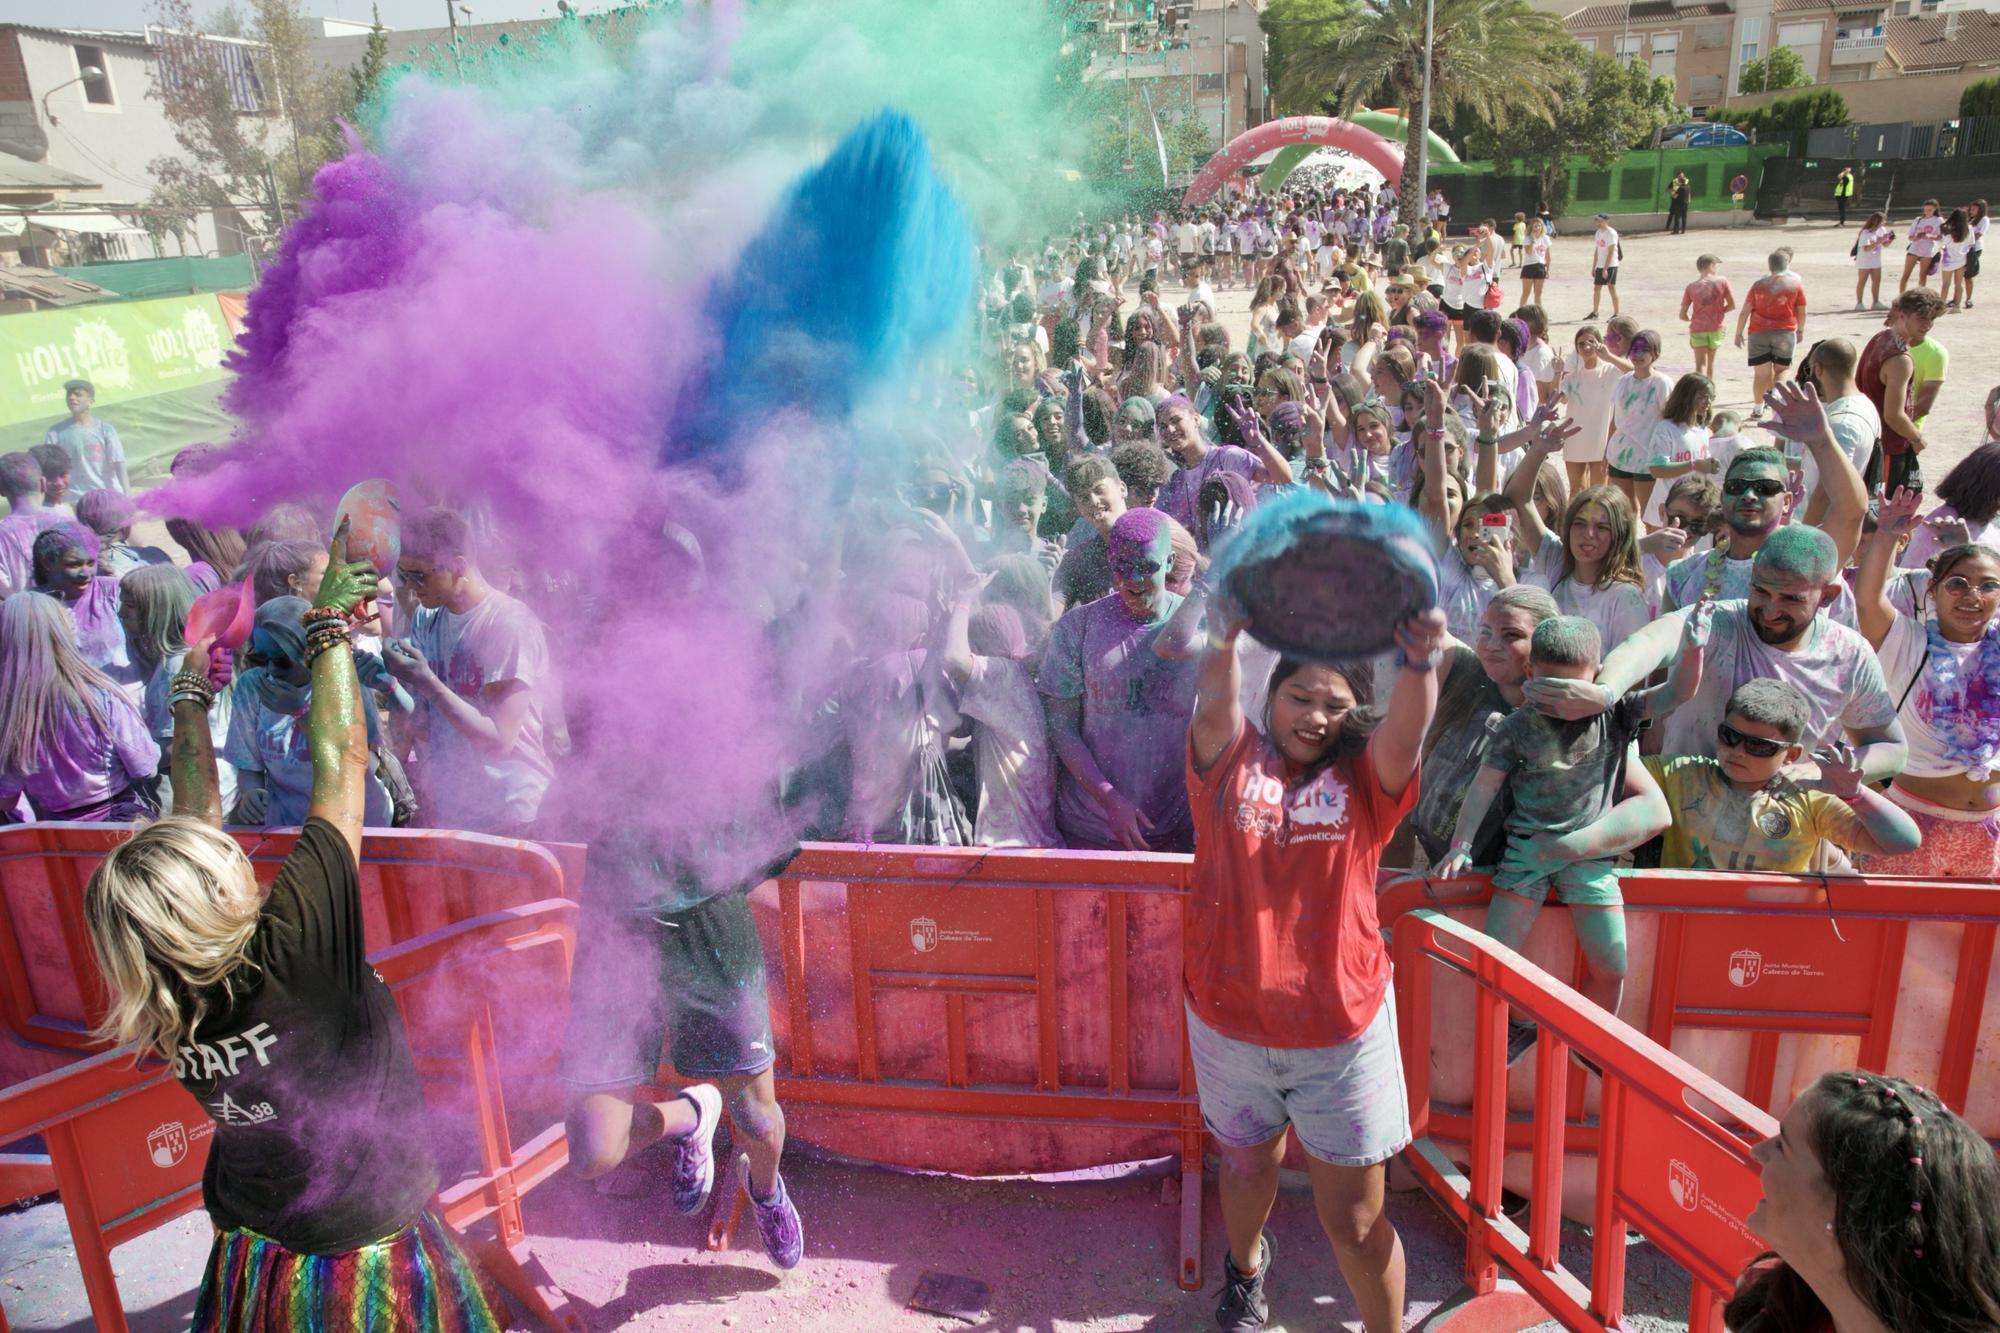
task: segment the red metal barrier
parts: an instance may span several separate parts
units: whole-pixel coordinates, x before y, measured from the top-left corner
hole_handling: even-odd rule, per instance
[[[1528,1328],[1553,1316],[1571,1331],[1622,1328],[1627,1229],[1633,1227],[1692,1275],[1689,1333],[1721,1333],[1721,1305],[1745,1265],[1765,1248],[1744,1223],[1762,1192],[1749,1149],[1778,1128],[1772,1118],[1480,932],[1429,910],[1402,915],[1394,939],[1396,993],[1416,1143],[1405,1158],[1427,1187],[1468,1230],[1465,1276],[1472,1299],[1428,1327],[1490,1330]],[[1561,1176],[1570,1126],[1563,1110],[1572,1049],[1603,1069],[1590,1275],[1588,1284],[1560,1262]],[[1462,1171],[1436,1140],[1429,1065],[1440,1015],[1433,999],[1441,972],[1465,977],[1475,988],[1476,1016],[1470,1027],[1474,1074],[1468,1168]],[[1505,1052],[1508,1006],[1539,1023],[1533,1115],[1526,1123],[1509,1122]],[[1501,1170],[1515,1128],[1527,1134],[1531,1153],[1532,1203],[1525,1231],[1502,1213]],[[1449,1022],[1450,1041],[1463,1045],[1466,1027]],[[1502,1270],[1518,1284],[1518,1292],[1500,1286]]]
[[[1931,1087],[1990,1139],[2000,1139],[2000,1064],[1979,1038],[2000,981],[1992,964],[1995,933],[2000,926],[2000,887],[1973,881],[1650,871],[1623,877],[1631,973],[1619,1017],[1765,1111],[1780,1115],[1799,1091],[1828,1068],[1857,1067],[1898,1073]],[[1463,1146],[1473,1134],[1470,1053],[1448,1043],[1430,1052],[1434,1138]],[[1569,1188],[1572,1216],[1590,1216],[1593,1175],[1585,1157],[1597,1151],[1598,1089],[1572,1068],[1564,1106],[1571,1123]],[[1433,901],[1420,883],[1397,886],[1380,900],[1381,920],[1393,931],[1408,912],[1428,906],[1478,926],[1489,890],[1484,881],[1467,880]],[[1521,952],[1571,985],[1583,979],[1583,962],[1565,911],[1551,904]],[[1525,1151],[1532,1143],[1533,1126],[1521,1120],[1509,1126],[1509,1185],[1527,1193]],[[1470,1023],[1474,992],[1447,984],[1436,1001],[1453,1022]],[[1519,1114],[1534,1106],[1535,1071],[1523,1063],[1510,1076],[1511,1107]]]
[[[552,976],[565,982],[573,952],[575,903],[557,899],[484,914],[371,955],[371,962],[397,995],[439,1143],[462,1142],[473,1148],[473,1159],[456,1172],[446,1163],[447,1186],[433,1200],[438,1213],[455,1229],[490,1220],[493,1237],[467,1237],[467,1246],[492,1277],[553,1327],[577,1327],[552,1285],[531,1275],[519,1198],[567,1163],[567,1148],[560,1121],[517,1147],[512,1141],[498,1058],[505,1038],[495,1020],[504,996]],[[45,1138],[97,1327],[107,1333],[126,1329],[110,1258],[110,1249],[201,1205],[200,1180],[214,1124],[162,1065],[135,1067],[129,1047],[101,1053],[0,1093],[0,1145],[37,1133]]]
[[[971,1174],[1059,1170],[1175,1155],[1182,1171],[1178,1280],[1189,1290],[1200,1286],[1200,1182],[1205,1138],[1186,1052],[1180,989],[1183,857],[1020,850],[936,849],[809,844],[780,879],[751,898],[767,946],[779,1093],[795,1136],[868,1160]],[[730,1219],[719,1216],[713,1238],[725,1242]]]
[[[87,1036],[103,1013],[104,1001],[82,914],[83,889],[102,856],[130,833],[126,826],[50,823],[0,828],[0,1026],[16,1040],[0,1042],[0,1087],[55,1069],[100,1046]],[[368,830],[360,864],[366,938],[373,951],[500,908],[574,895],[554,854],[538,845],[463,832]],[[264,882],[274,877],[296,840],[296,833],[232,830]]]

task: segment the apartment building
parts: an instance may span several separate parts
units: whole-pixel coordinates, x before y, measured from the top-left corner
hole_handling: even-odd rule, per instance
[[[1156,105],[1193,105],[1215,143],[1226,142],[1270,117],[1266,67],[1267,44],[1259,20],[1267,0],[1098,0],[1088,13],[1098,47],[1087,76],[1094,80],[1131,81],[1135,88],[1146,87]]]

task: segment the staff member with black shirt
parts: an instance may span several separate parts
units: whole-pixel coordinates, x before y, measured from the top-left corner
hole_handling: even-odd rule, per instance
[[[420,1131],[425,1109],[392,993],[365,961],[358,871],[368,754],[358,681],[347,638],[358,606],[377,584],[371,564],[347,561],[343,523],[309,615],[305,655],[313,683],[307,734],[314,767],[308,817],[294,850],[266,893],[237,843],[222,832],[216,766],[206,714],[215,694],[206,675],[210,642],[195,643],[171,685],[173,781],[179,815],[146,826],[104,859],[88,886],[85,915],[112,1001],[100,1034],[171,1061],[176,1078],[206,1107],[216,1126],[204,1180],[204,1203],[218,1230],[193,1315],[193,1330],[400,1330],[482,1333],[504,1327],[449,1230],[426,1209],[439,1177]]]

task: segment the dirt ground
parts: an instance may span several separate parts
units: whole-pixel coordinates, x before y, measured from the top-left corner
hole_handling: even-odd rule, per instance
[[[1212,1179],[1207,1192],[1203,1291],[1187,1294],[1175,1286],[1178,1180],[1140,1171],[1118,1179],[1052,1182],[924,1177],[800,1157],[787,1160],[786,1177],[805,1221],[806,1259],[787,1275],[769,1265],[747,1218],[736,1249],[716,1254],[699,1248],[707,1220],[681,1218],[665,1203],[666,1175],[661,1159],[645,1161],[636,1198],[609,1198],[565,1175],[530,1195],[525,1206],[533,1250],[591,1330],[765,1330],[804,1333],[906,1333],[974,1329],[1002,1333],[1095,1333],[1211,1330],[1224,1242]],[[59,1204],[0,1213],[0,1303],[16,1333],[81,1333],[93,1329]],[[1273,1221],[1272,1323],[1278,1333],[1360,1327],[1300,1177],[1282,1189]],[[185,1329],[210,1233],[197,1213],[119,1248],[113,1258],[134,1333]],[[1389,1207],[1408,1254],[1411,1327],[1459,1290],[1464,1237],[1420,1190],[1392,1193]],[[1685,1327],[1687,1276],[1640,1239],[1627,1251],[1627,1327],[1647,1333]],[[987,1284],[988,1312],[970,1323],[907,1308],[925,1273],[959,1276]],[[1588,1236],[1572,1227],[1565,1237],[1565,1262],[1588,1272]]]
[[[1880,328],[1882,313],[1853,311],[1855,272],[1848,251],[1856,231],[1821,221],[1692,230],[1678,237],[1661,233],[1625,235],[1619,290],[1623,310],[1663,336],[1665,351],[1659,369],[1673,377],[1694,368],[1684,324],[1675,320],[1684,287],[1695,278],[1695,257],[1712,252],[1723,260],[1722,270],[1741,303],[1751,283],[1768,271],[1767,255],[1781,245],[1794,249],[1793,270],[1804,278],[1809,303],[1802,349],[1818,338],[1842,335],[1860,347]],[[2000,272],[1974,293],[1989,305],[1945,315],[1932,334],[1950,353],[1947,380],[1925,429],[1931,446],[1922,459],[1925,477],[1932,482],[1983,441],[1983,411],[1987,391],[2000,381],[2000,341],[1978,334],[2000,310]],[[1574,334],[1591,309],[1590,237],[1558,237],[1543,302],[1558,349],[1568,355]],[[1719,407],[1744,411],[1750,406],[1752,378],[1743,353],[1726,340],[1717,360]],[[1238,288],[1219,291],[1220,315],[1239,347],[1248,334],[1248,291]],[[1502,270],[1509,310],[1517,303],[1521,287],[1516,269]],[[1893,299],[1901,252],[1898,247],[1884,278],[1884,301]],[[1608,299],[1600,310],[1604,319],[1612,312]]]

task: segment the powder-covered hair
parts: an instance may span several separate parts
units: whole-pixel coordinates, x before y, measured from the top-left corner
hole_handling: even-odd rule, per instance
[[[1817,528],[1801,524],[1789,524],[1780,527],[1766,538],[1754,557],[1753,570],[1791,574],[1806,578],[1816,585],[1826,585],[1839,573],[1838,550],[1831,537]]]
[[[1805,696],[1791,683],[1772,677],[1752,679],[1740,686],[1730,696],[1725,707],[1725,717],[1734,716],[1774,728],[1788,743],[1797,743],[1803,735],[1810,719],[1809,706]]]
[[[41,466],[32,454],[25,450],[0,455],[0,497],[10,501],[30,496],[40,496],[43,477]]]
[[[93,874],[84,899],[86,921],[111,1004],[95,1035],[111,1043],[137,1043],[144,1051],[170,1060],[213,1008],[226,1008],[229,996],[246,981],[253,967],[247,952],[255,936],[262,900],[241,847],[221,830],[190,818],[165,818],[144,827],[110,853]]]
[[[135,503],[121,492],[108,488],[98,488],[88,492],[77,501],[75,511],[79,522],[103,538],[109,538],[120,533],[131,525],[137,512]]]
[[[199,591],[183,570],[171,564],[152,564],[135,569],[120,581],[121,605],[136,623],[126,637],[133,664],[149,672],[161,661],[187,648],[183,637],[186,620]]]
[[[1114,449],[1109,457],[1112,466],[1129,491],[1157,492],[1173,474],[1173,465],[1159,445],[1144,441],[1134,441]]]
[[[1595,625],[1589,620],[1580,616],[1559,615],[1538,623],[1532,635],[1530,651],[1531,661],[1547,665],[1582,666],[1597,663],[1601,649],[1601,637]]]
[[[42,530],[36,537],[31,547],[31,569],[36,583],[44,583],[53,564],[71,551],[81,551],[89,560],[96,561],[101,548],[96,534],[76,521],[62,521]]]
[[[1489,610],[1495,607],[1524,612],[1534,623],[1539,624],[1559,615],[1560,610],[1552,595],[1545,589],[1533,583],[1517,583],[1494,593],[1488,604]]]
[[[457,558],[475,560],[475,546],[472,531],[465,517],[453,510],[442,507],[433,507],[405,519],[402,531],[402,550],[404,554],[435,562]]]
[[[1010,604],[987,602],[973,611],[968,624],[968,637],[971,651],[977,655],[1018,661],[1028,657],[1030,646],[1020,613]]]
[[[307,541],[323,549],[327,548],[329,536],[317,514],[303,505],[290,502],[281,502],[271,506],[246,534],[246,542],[252,546],[273,541]]]
[[[46,747],[60,732],[64,724],[86,720],[101,732],[108,725],[105,698],[119,687],[84,658],[78,650],[70,610],[53,597],[23,593],[0,602],[0,700],[6,701],[0,712],[0,773],[18,777],[40,768]]]
[[[1856,1070],[1825,1073],[1804,1095],[1814,1099],[1806,1139],[1835,1202],[1831,1230],[1842,1254],[1844,1278],[1861,1303],[1893,1333],[1985,1333],[2000,1326],[2000,1161],[1978,1131],[1943,1105],[1936,1094],[1902,1078]],[[1780,1333],[1833,1327],[1826,1305],[1799,1274],[1773,1252],[1752,1262],[1724,1311],[1725,1325],[1736,1333]]]
[[[256,602],[260,605],[274,598],[296,595],[290,580],[304,575],[317,556],[325,552],[325,548],[306,541],[280,541],[265,543],[251,550],[246,559],[246,576],[251,580]],[[317,590],[304,589],[305,595],[310,596]]]

